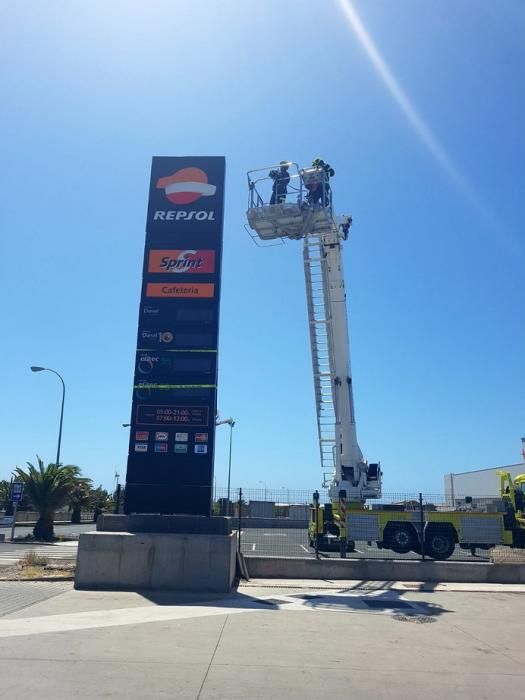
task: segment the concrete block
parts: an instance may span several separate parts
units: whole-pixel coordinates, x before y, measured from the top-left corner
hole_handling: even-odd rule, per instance
[[[156,539],[155,556],[157,560],[163,562],[163,566],[153,566],[151,572],[151,588],[156,589],[179,589],[184,586],[185,576],[185,551],[187,544],[186,542],[181,542],[183,546],[173,547],[171,542],[166,537]],[[190,581],[187,585],[191,585]]]
[[[301,559],[273,557],[249,557],[246,561],[250,578],[273,578],[394,581],[489,583],[525,583],[525,565],[502,565],[476,562],[432,561],[413,561],[357,559]]]
[[[226,592],[231,589],[235,574],[237,534],[219,535],[164,533],[94,532],[80,534],[75,583],[75,588],[114,589],[132,590],[139,589],[155,589]]]

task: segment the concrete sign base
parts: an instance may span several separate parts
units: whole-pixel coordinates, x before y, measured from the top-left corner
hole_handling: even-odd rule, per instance
[[[226,592],[231,589],[235,574],[237,538],[236,533],[224,534],[195,534],[156,532],[93,532],[80,534],[75,582],[75,589],[108,589],[135,590],[139,589]]]

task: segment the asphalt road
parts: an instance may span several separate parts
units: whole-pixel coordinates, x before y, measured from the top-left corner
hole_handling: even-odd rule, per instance
[[[242,552],[247,556],[315,557],[313,549],[308,546],[308,540],[307,529],[270,529],[248,528],[242,530],[241,541]],[[370,546],[366,541],[358,541],[354,552],[347,552],[347,558],[413,559],[420,559],[419,555],[412,552],[402,555],[394,553],[390,550],[380,549],[374,544]],[[489,553],[479,550],[475,557],[472,557],[469,551],[463,550],[457,546],[455,552],[449,559],[455,560],[478,561],[489,561]],[[340,558],[339,552],[320,552],[320,556]]]
[[[55,523],[54,528],[55,532],[55,536],[64,536],[77,535],[83,532],[88,532],[96,529],[95,523],[91,522],[84,522],[80,524],[74,524],[70,523],[64,524],[59,524]],[[34,525],[24,525],[18,524],[15,529],[15,538],[32,534]],[[11,528],[1,528],[0,533],[4,533],[6,536],[6,540],[10,538],[11,534]]]
[[[315,557],[315,552],[308,545],[308,537],[306,529],[247,528],[242,530],[241,541],[241,547],[245,556]],[[379,549],[374,545],[370,545],[365,541],[358,541],[354,552],[347,552],[347,558],[415,559],[420,559],[419,555],[411,552],[404,555],[397,554],[389,550]],[[23,557],[28,548],[40,550],[40,545],[10,543],[0,544],[0,566],[13,563]],[[78,525],[69,524],[61,525],[55,525],[55,532],[56,536],[67,535],[76,535],[94,530],[96,526],[92,523],[83,523]],[[462,550],[456,546],[456,550],[450,559],[469,561],[487,561],[490,553],[479,550],[476,556],[472,557],[469,551]],[[76,558],[76,543],[69,543],[64,550],[60,542],[57,546],[62,548],[68,558]],[[32,527],[16,527],[15,537],[32,533]],[[45,549],[44,556],[58,556],[58,551],[50,550],[48,545],[42,545]],[[337,552],[319,552],[322,557],[337,557],[341,555]]]
[[[70,542],[45,544],[16,542],[16,538],[32,534],[33,526],[16,526],[15,533],[15,542],[10,542],[11,528],[0,528],[0,533],[5,533],[7,542],[0,543],[0,568],[15,564],[26,555],[28,551],[34,551],[39,555],[52,559],[76,559],[78,543],[74,541]],[[95,523],[69,524],[54,524],[55,536],[74,536],[84,532],[95,530]]]
[[[15,564],[25,556],[30,551],[35,552],[40,556],[46,557],[48,559],[63,559],[76,560],[78,546],[77,542],[45,544],[22,544],[7,542],[9,543],[0,543],[0,568]]]

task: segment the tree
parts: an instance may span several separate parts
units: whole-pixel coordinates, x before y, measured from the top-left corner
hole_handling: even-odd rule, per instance
[[[103,511],[111,509],[111,497],[107,490],[102,487],[100,484],[97,488],[92,488],[90,492],[91,502],[91,506],[99,509]]]
[[[71,511],[71,523],[81,523],[81,512],[82,508],[89,508],[92,504],[91,479],[84,479],[76,484],[71,493],[70,498],[69,508]]]
[[[95,489],[91,489],[91,505],[93,509],[93,522],[97,522],[98,515],[108,510],[111,511],[112,505],[111,498],[107,490],[103,489],[102,485],[100,485]]]
[[[56,510],[70,502],[72,494],[79,483],[84,483],[89,480],[82,479],[80,467],[73,465],[64,465],[51,463],[45,466],[43,461],[37,455],[38,467],[28,462],[28,469],[16,468],[17,479],[23,481],[28,498],[39,513],[39,518],[33,530],[34,538],[46,540],[52,540],[54,536],[54,519]]]
[[[7,510],[10,501],[9,500],[10,483],[6,480],[0,480],[0,507]]]

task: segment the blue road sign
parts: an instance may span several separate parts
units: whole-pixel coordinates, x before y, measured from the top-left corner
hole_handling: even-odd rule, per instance
[[[21,501],[23,497],[24,487],[24,482],[13,482],[11,489],[11,501],[17,503]]]

